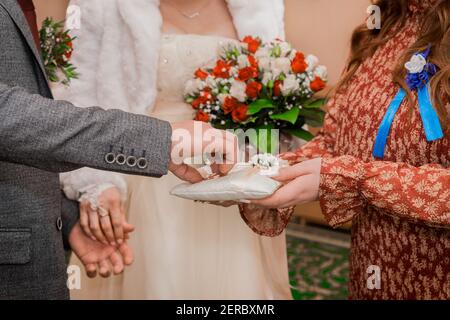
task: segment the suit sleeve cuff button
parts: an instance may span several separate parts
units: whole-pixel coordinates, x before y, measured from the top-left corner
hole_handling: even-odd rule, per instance
[[[105,157],[105,161],[109,164],[114,164],[116,160],[116,157],[114,153],[107,153]]]
[[[138,168],[142,169],[146,169],[148,165],[148,163],[147,159],[143,158],[141,158],[137,160],[137,164]]]

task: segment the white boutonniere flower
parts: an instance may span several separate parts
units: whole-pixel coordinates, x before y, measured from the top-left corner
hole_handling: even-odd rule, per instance
[[[420,54],[416,54],[414,55],[413,55],[410,61],[405,64],[405,68],[411,73],[413,74],[420,73],[423,71],[427,63],[426,59],[421,55]]]

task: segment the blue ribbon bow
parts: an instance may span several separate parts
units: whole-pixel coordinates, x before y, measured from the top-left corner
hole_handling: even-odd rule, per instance
[[[444,134],[437,114],[432,104],[429,92],[429,80],[436,74],[437,70],[436,66],[428,62],[427,61],[421,72],[408,72],[406,79],[406,83],[411,91],[417,90],[418,94],[418,99],[419,109],[424,128],[425,133],[428,143],[443,138]],[[373,156],[382,159],[384,156],[386,145],[390,130],[395,116],[399,108],[408,93],[401,87],[392,101],[380,125],[375,141],[373,152]],[[422,61],[427,59],[431,51],[431,46],[426,51],[413,55],[417,58],[423,57]]]

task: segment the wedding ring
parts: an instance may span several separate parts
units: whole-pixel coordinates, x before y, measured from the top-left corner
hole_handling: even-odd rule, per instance
[[[101,218],[107,217],[109,216],[109,212],[105,209],[101,207],[98,208],[98,213]]]

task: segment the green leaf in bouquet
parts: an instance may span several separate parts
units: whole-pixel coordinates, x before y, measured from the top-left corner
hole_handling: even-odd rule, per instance
[[[300,111],[300,109],[296,106],[292,108],[292,109],[280,114],[274,114],[269,117],[274,120],[286,121],[292,123],[290,124],[295,124],[297,121]]]
[[[304,108],[309,109],[319,109],[326,104],[327,100],[325,99],[316,99],[318,100],[307,101],[303,106]]]
[[[325,115],[325,111],[318,109],[311,109],[301,108],[303,109],[299,109],[299,115],[305,118],[305,123],[313,127],[320,127],[323,123]]]
[[[249,117],[246,121],[242,122],[241,125],[245,125],[244,126],[249,124],[256,123],[256,122],[258,119],[258,117],[256,116],[252,116],[254,117]]]
[[[283,130],[287,133],[292,135],[305,141],[309,141],[313,139],[314,137],[315,136],[308,131],[300,128],[301,129],[291,129]]]
[[[256,135],[250,135],[248,136],[250,143],[258,149],[258,152],[265,153],[277,153],[278,151],[279,135],[275,134],[276,130],[273,125],[262,125],[264,126],[259,126],[255,128],[256,132]]]
[[[264,109],[272,109],[275,107],[274,106],[271,100],[267,99],[259,99],[250,104],[248,108],[247,115],[253,115],[259,112]]]

